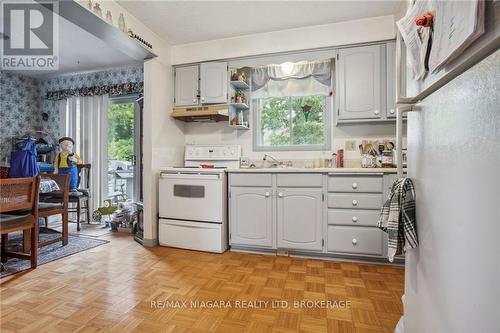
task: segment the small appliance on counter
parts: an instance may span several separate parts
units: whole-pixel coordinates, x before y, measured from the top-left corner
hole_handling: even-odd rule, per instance
[[[241,149],[240,145],[187,145],[185,149],[185,167],[172,167],[161,171],[159,183],[159,245],[203,251],[222,253],[228,248],[227,193],[227,180],[225,168],[239,168]]]

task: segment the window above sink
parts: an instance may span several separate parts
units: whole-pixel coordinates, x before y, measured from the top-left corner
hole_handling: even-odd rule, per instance
[[[251,103],[255,121],[254,132],[254,151],[319,150],[325,150],[330,149],[332,97],[332,72],[331,59],[318,61],[304,61],[295,63],[287,62],[281,64],[256,67],[252,71],[252,82]]]

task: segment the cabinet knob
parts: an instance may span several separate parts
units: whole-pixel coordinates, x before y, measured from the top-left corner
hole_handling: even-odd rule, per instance
[[[395,110],[394,109],[390,109],[389,112],[390,114],[394,114],[395,112]]]
[[[355,245],[357,245],[357,239],[353,238],[352,240],[352,244]]]
[[[355,216],[352,217],[352,222],[356,223],[358,220],[359,219]]]
[[[375,110],[374,113],[375,115],[379,115],[380,111],[379,110]]]
[[[265,192],[265,197],[269,197],[270,196],[270,192]]]
[[[196,103],[197,101],[197,99],[195,98],[193,98],[193,103]]]
[[[201,97],[201,101],[205,101],[205,98],[203,97]]]
[[[284,195],[282,192],[279,192],[278,195],[278,197],[282,198]]]
[[[356,200],[352,200],[352,204],[353,206],[357,206],[358,205],[358,201]]]
[[[357,189],[358,186],[357,183],[353,183],[352,186],[353,189]]]

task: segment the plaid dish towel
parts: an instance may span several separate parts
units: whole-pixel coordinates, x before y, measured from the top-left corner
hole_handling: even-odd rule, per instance
[[[415,192],[413,182],[408,178],[399,178],[393,185],[389,197],[382,207],[377,227],[381,229],[388,234],[388,259],[392,263],[395,255],[402,254],[408,249],[418,247],[418,241],[416,229],[415,204]]]

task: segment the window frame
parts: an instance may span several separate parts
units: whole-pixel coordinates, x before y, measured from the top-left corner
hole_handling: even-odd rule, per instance
[[[291,144],[287,145],[271,146],[266,146],[261,144],[261,124],[260,109],[255,108],[251,109],[253,114],[252,120],[254,125],[253,128],[253,151],[257,152],[276,151],[326,151],[331,150],[332,124],[332,114],[334,107],[334,96],[325,96],[324,125],[324,144],[295,145]],[[292,119],[290,119],[290,133],[293,133]],[[251,98],[252,107],[254,102]],[[333,75],[332,80],[333,82]]]

